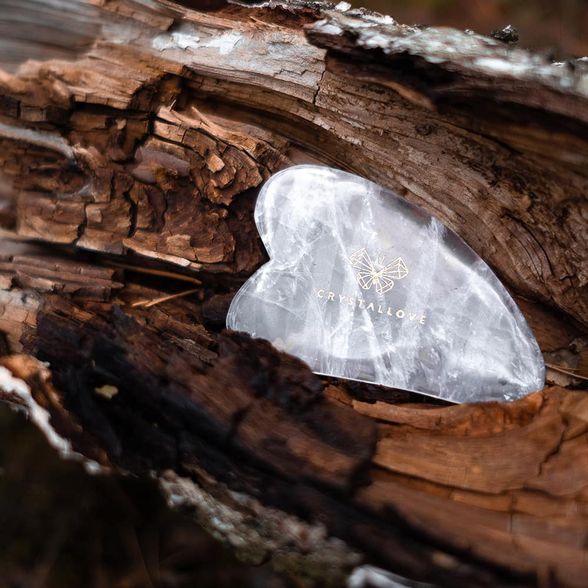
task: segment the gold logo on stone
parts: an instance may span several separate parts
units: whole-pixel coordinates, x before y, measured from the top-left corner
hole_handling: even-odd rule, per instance
[[[373,261],[366,249],[362,248],[351,255],[349,258],[351,265],[355,270],[356,279],[361,288],[365,290],[370,290],[373,286],[378,294],[382,294],[390,290],[394,287],[395,281],[405,278],[409,272],[407,267],[402,257],[398,257],[388,263],[382,255],[378,255]]]

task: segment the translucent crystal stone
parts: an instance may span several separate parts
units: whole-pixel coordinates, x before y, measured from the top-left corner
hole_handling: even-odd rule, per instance
[[[544,365],[539,347],[517,306],[490,268],[465,242],[436,219],[390,191],[360,177],[326,167],[305,165],[293,167],[274,175],[262,189],[256,205],[255,221],[270,258],[243,286],[232,301],[227,319],[227,327],[272,341],[275,346],[303,360],[317,373],[415,391],[455,402],[514,399],[544,386]]]

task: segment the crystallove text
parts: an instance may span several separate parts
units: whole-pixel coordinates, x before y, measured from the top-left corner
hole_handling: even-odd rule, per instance
[[[342,305],[346,304],[350,306],[356,306],[361,309],[378,314],[385,315],[399,319],[404,319],[417,322],[423,325],[425,324],[426,316],[422,314],[405,311],[404,309],[394,309],[391,307],[372,302],[368,302],[360,298],[355,298],[322,289],[315,290],[318,298],[337,303]]]

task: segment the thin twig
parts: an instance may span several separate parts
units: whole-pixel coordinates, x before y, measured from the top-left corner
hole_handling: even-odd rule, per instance
[[[164,296],[159,298],[148,300],[143,300],[132,303],[131,307],[135,308],[139,307],[148,308],[160,303],[161,303],[178,298],[190,295],[199,291],[199,289],[191,289],[189,290]]]
[[[560,366],[552,364],[546,363],[546,367],[558,372],[565,374],[578,379],[588,381],[588,377],[570,371],[578,368],[572,368],[566,369]]]
[[[192,283],[199,285],[203,283],[198,279],[194,277],[167,271],[125,264],[118,262],[109,260],[106,264],[131,271],[164,277]]]

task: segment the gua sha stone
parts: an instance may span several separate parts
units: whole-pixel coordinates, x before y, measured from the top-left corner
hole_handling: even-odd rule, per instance
[[[278,348],[304,360],[316,373],[415,391],[454,402],[512,400],[544,386],[544,366],[539,347],[517,306],[487,264],[458,236],[433,217],[388,190],[355,175],[321,166],[301,165],[277,173],[263,186],[256,205],[255,221],[270,258],[240,289],[228,310],[227,327],[269,340]]]

